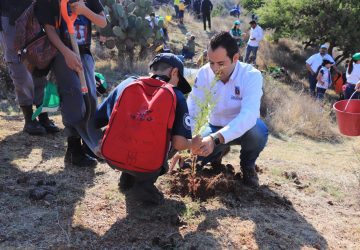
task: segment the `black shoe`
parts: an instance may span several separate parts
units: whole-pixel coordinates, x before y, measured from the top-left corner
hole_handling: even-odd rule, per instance
[[[243,177],[243,183],[247,186],[255,188],[259,187],[259,179],[255,169],[255,166],[251,166],[253,167],[242,167]]]
[[[25,122],[25,124],[23,130],[25,132],[31,135],[45,135],[46,133],[46,131],[44,127],[36,120],[32,121]]]
[[[25,119],[25,124],[23,130],[23,131],[31,135],[45,135],[46,133],[46,132],[45,128],[41,126],[41,124],[36,120],[38,119],[32,120],[33,109],[32,111],[32,105],[27,105],[29,106],[21,106],[22,111]]]
[[[120,177],[118,185],[119,187],[120,192],[125,192],[132,188],[133,187],[135,182],[135,178],[131,175],[127,173],[123,172],[122,173]]]
[[[82,140],[82,151],[89,156],[95,159],[100,162],[104,163],[105,161],[106,160],[98,156],[88,147],[86,143]]]
[[[164,203],[164,197],[162,193],[156,188],[154,184],[148,185],[141,185],[140,183],[136,183],[133,188],[133,193],[136,199],[146,204],[153,205],[159,205]]]
[[[84,153],[81,146],[81,138],[79,137],[68,137],[68,147],[65,156],[64,161],[67,163],[78,166],[79,167],[94,167],[98,164],[97,163],[96,159],[93,158]]]
[[[230,151],[230,146],[229,146],[225,148],[223,152],[221,152],[221,153],[218,158],[217,158],[213,161],[210,163],[212,167],[216,168],[218,167],[222,167],[222,161],[223,157],[227,155]]]
[[[41,113],[39,116],[39,123],[45,128],[46,132],[51,133],[56,133],[60,131],[60,129],[55,125],[53,120],[50,120],[47,113]]]

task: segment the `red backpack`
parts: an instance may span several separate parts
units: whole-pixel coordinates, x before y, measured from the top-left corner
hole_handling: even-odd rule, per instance
[[[163,81],[151,78],[139,78],[124,89],[122,94],[115,105],[110,118],[109,125],[104,136],[101,150],[103,155],[110,165],[121,170],[126,170],[138,172],[153,172],[159,169],[163,164],[168,152],[170,139],[170,132],[174,122],[176,105],[176,96],[171,85]]]

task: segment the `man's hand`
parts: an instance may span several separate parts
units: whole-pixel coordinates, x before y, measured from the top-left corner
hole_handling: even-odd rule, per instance
[[[192,153],[199,155],[200,156],[206,156],[210,155],[213,151],[215,146],[215,144],[212,138],[212,137],[209,136],[202,138],[201,147],[196,151]]]
[[[86,17],[86,13],[87,14],[89,10],[87,6],[85,5],[84,0],[78,0],[80,1],[71,4],[70,7],[72,12],[77,15],[85,15]]]
[[[67,65],[70,69],[75,71],[78,73],[82,71],[83,70],[82,65],[82,63],[80,57],[75,53],[72,50],[68,49],[67,49],[64,55],[65,60]]]
[[[355,91],[356,89],[359,93],[360,92],[360,82],[355,85]]]
[[[195,152],[199,150],[202,144],[202,137],[199,135],[194,136],[191,140],[191,146],[190,148],[192,152]]]

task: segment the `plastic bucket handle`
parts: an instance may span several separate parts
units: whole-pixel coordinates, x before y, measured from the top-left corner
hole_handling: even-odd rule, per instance
[[[357,91],[356,89],[354,92],[350,97],[345,107],[344,112],[346,112],[346,110],[352,98],[355,94]]]

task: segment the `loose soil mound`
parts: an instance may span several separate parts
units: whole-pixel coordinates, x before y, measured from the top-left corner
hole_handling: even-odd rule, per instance
[[[211,166],[206,166],[201,170],[196,171],[194,177],[190,168],[185,168],[184,170],[174,173],[170,181],[171,193],[175,193],[184,196],[189,195],[195,199],[199,199],[203,201],[218,194],[225,193],[230,193],[235,191],[236,183],[239,183],[240,175],[238,172],[236,175],[233,166],[229,164],[225,165],[220,165],[215,167]]]

